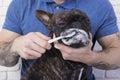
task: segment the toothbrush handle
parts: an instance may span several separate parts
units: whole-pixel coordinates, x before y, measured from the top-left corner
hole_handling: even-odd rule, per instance
[[[62,36],[55,38],[48,41],[48,43],[52,43],[63,38]]]

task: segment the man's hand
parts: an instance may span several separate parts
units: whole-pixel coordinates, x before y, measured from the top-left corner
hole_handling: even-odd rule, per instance
[[[65,60],[70,60],[84,63],[89,64],[87,65],[91,64],[91,61],[92,63],[94,59],[94,55],[92,51],[91,50],[92,45],[92,41],[90,41],[89,45],[85,46],[87,47],[77,48],[78,49],[68,47],[64,45],[60,44],[56,42],[55,45],[55,47],[61,51],[62,55]]]
[[[55,47],[61,51],[64,59],[69,60],[80,62],[84,63],[97,68],[100,69],[108,70],[111,69],[116,69],[120,67],[120,59],[119,61],[120,53],[120,34],[119,32],[108,36],[106,36],[102,38],[101,38],[98,40],[103,49],[104,50],[97,51],[93,51],[91,50],[92,44],[92,39],[89,45],[88,46],[77,49],[70,48],[61,44],[57,43],[56,41],[55,46]]]
[[[47,50],[45,49],[50,49],[51,47],[51,46],[48,42],[48,41],[50,38],[38,32],[33,32],[29,33],[26,35],[19,37],[15,39],[12,46],[11,51],[16,52],[23,58],[28,59],[34,59],[42,56],[42,54]]]

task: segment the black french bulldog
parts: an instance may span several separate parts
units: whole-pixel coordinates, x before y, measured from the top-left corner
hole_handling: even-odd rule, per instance
[[[75,32],[75,34],[73,36],[59,40],[58,42],[70,47],[75,48],[85,47],[89,42],[90,37],[89,33],[91,32],[91,27],[89,19],[87,15],[83,12],[79,10],[68,10],[56,13],[56,14],[51,13],[41,10],[36,10],[36,15],[39,20],[52,32],[50,33],[55,33],[56,38],[57,37],[67,35],[73,32]],[[54,46],[50,49],[52,50],[47,50],[45,54],[40,58],[37,59],[36,62],[32,64],[28,70],[27,70],[25,74],[21,79],[22,80],[87,80],[85,77],[87,72],[86,69],[87,65],[79,62],[76,62],[68,60],[64,60],[59,50],[55,49]]]

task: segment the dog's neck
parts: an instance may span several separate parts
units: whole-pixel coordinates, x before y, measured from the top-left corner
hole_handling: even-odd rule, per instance
[[[65,0],[53,0],[58,4],[62,4]]]

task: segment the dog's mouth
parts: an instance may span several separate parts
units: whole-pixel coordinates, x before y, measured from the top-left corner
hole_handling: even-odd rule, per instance
[[[87,32],[81,29],[75,28],[71,28],[69,29],[68,29],[60,33],[60,36],[63,36],[69,34],[73,32],[75,32],[75,34],[74,35],[70,37],[64,38],[61,40],[64,44],[69,46],[70,45],[75,44],[79,44],[80,43],[81,44],[82,42],[83,46],[84,46],[88,45],[89,41],[89,36]]]

